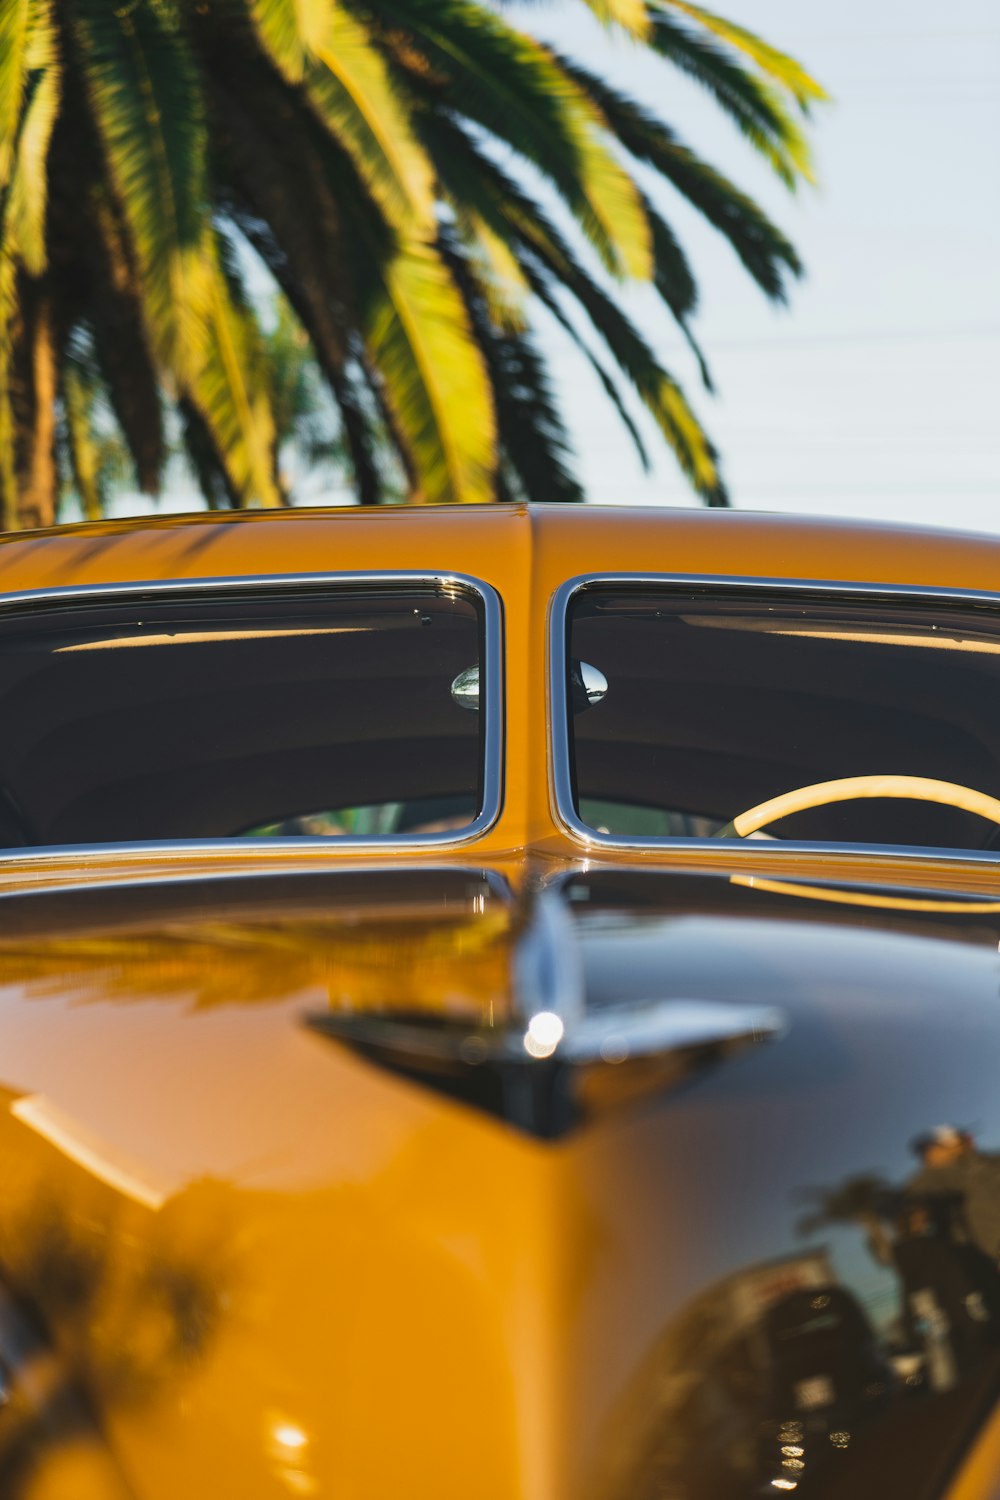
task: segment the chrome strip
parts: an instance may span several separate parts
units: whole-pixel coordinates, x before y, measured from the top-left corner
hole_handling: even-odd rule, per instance
[[[550,723],[550,801],[556,823],[576,842],[589,851],[713,852],[764,863],[788,855],[811,854],[828,861],[831,857],[873,857],[993,866],[1000,864],[1000,853],[924,846],[777,841],[772,846],[742,839],[644,838],[636,835],[602,835],[581,820],[574,805],[570,759],[568,705],[564,667],[568,651],[567,624],[570,603],[576,595],[589,589],[628,586],[712,592],[804,594],[843,597],[881,603],[904,600],[916,603],[985,608],[998,615],[997,626],[1000,634],[1000,593],[942,587],[739,576],[637,572],[580,575],[562,584],[552,596],[549,613],[547,682]]]
[[[230,838],[33,846],[0,849],[0,869],[11,861],[47,861],[68,856],[82,858],[185,854],[241,853],[251,856],[321,851],[324,856],[381,846],[418,851],[462,848],[494,826],[503,808],[504,669],[502,601],[490,585],[464,573],[399,570],[390,571],[295,573],[185,579],[150,580],[34,589],[0,594],[0,615],[35,613],[40,607],[107,602],[147,595],[153,601],[176,596],[214,594],[223,595],[335,590],[372,587],[431,590],[446,598],[451,594],[472,595],[483,611],[485,688],[480,701],[484,715],[482,807],[476,819],[463,830],[424,835],[368,835],[357,837]]]

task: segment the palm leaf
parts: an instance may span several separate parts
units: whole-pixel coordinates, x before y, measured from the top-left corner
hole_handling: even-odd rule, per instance
[[[408,71],[412,88],[444,113],[456,111],[483,126],[542,171],[569,206],[606,265],[614,274],[647,277],[651,271],[650,236],[638,191],[603,139],[603,121],[589,100],[545,47],[468,0],[380,0],[379,13],[406,35],[407,49],[399,48],[400,65]],[[424,61],[415,66],[414,54]]]
[[[309,117],[285,114],[281,143],[268,128],[277,111],[272,106],[274,84],[252,73],[244,81],[264,107],[255,109],[233,89],[217,87],[215,101],[220,131],[217,138],[230,184],[225,206],[229,217],[263,262],[305,327],[338,407],[360,503],[377,503],[384,491],[377,455],[381,440],[377,422],[366,401],[362,385],[348,367],[362,352],[359,335],[352,342],[351,327],[358,328],[359,316],[350,290],[350,258],[338,236],[337,207],[363,225],[363,233],[351,236],[347,249],[360,238],[364,244],[363,262],[392,254],[392,237],[364,201],[363,187],[348,159],[340,160],[344,176],[333,189],[320,154],[321,145],[330,155],[330,141],[317,142]],[[300,205],[307,199],[313,212],[303,216]]]
[[[328,130],[351,153],[360,175],[393,224],[402,227],[412,220],[412,227],[427,230],[432,223],[434,200],[432,170],[413,134],[397,82],[390,77],[386,65],[359,21],[341,6],[336,9],[332,36],[314,49],[317,62],[307,65],[304,82],[306,97]]]
[[[582,0],[601,25],[607,28],[619,27],[641,40],[645,39],[648,35],[650,24],[649,8],[645,0]]]
[[[718,467],[716,452],[675,379],[660,364],[647,342],[604,290],[584,271],[551,225],[540,225],[537,211],[522,219],[515,205],[511,212],[529,262],[532,258],[575,297],[651,415],[692,485],[709,505],[727,506],[728,500]]]
[[[47,159],[53,130],[61,101],[61,67],[50,10],[47,4],[38,4],[28,51],[28,65],[35,84],[26,106],[17,146],[16,163],[10,179],[6,229],[15,245],[20,259],[30,274],[40,276],[46,267],[46,218],[48,187]]]
[[[453,280],[434,246],[413,237],[403,242],[397,255],[386,265],[373,264],[371,274],[378,284],[367,329],[368,351],[384,382],[384,391],[419,484],[419,498],[431,503],[446,501],[481,501],[493,498],[495,417],[484,361],[473,340],[466,310]]]
[[[543,358],[528,330],[498,327],[492,316],[490,291],[474,262],[452,235],[444,238],[444,257],[465,300],[476,341],[483,354],[496,405],[501,485],[507,499],[577,502],[584,500],[583,490],[570,467],[570,443],[556,403]]]
[[[786,107],[781,92],[747,69],[730,50],[678,21],[661,7],[653,12],[653,25],[649,45],[707,90],[789,189],[795,187],[800,177],[813,182],[810,148],[803,129]]]
[[[294,82],[302,82],[308,53],[328,39],[333,11],[332,0],[248,0],[250,14],[264,46],[282,73]]]
[[[327,130],[350,152],[366,185],[395,224],[403,225],[409,221],[425,229],[430,227],[433,211],[433,186],[431,168],[414,137],[399,89],[361,20],[330,0],[247,0],[254,25],[281,74],[298,87]]]
[[[359,503],[376,504],[381,499],[383,487],[377,459],[379,444],[377,425],[367,408],[364,396],[348,369],[342,329],[331,316],[332,310],[321,297],[313,299],[307,285],[295,274],[296,258],[285,251],[265,225],[249,216],[239,204],[231,203],[229,207],[234,223],[270,272],[308,333],[319,363],[340,413],[344,436]]]
[[[178,374],[195,367],[211,321],[212,279],[204,250],[209,199],[206,169],[206,134],[201,93],[190,50],[165,5],[148,0],[115,9],[104,0],[72,0],[68,7],[71,34],[87,86],[89,103],[113,187],[133,246],[150,334],[159,357]]]
[[[6,0],[0,7],[0,195],[4,191],[13,171],[16,141],[26,85],[28,47],[31,33],[32,0]]]
[[[481,292],[486,300],[493,323],[512,333],[524,332],[528,326],[526,303],[531,289],[509,240],[496,232],[480,214],[467,212],[461,204],[455,203],[456,224],[466,245],[473,250],[481,269]]]
[[[687,0],[651,0],[655,4],[666,4],[690,17],[721,40],[744,54],[771,80],[790,93],[803,111],[807,112],[811,104],[827,100],[829,96],[819,83],[793,58],[772,46],[755,34]]]
[[[189,403],[195,408],[227,479],[228,487],[240,505],[278,506],[283,502],[276,476],[275,426],[256,324],[251,310],[237,305],[225,275],[218,246],[213,244],[206,253],[209,288],[207,315],[208,334],[200,362],[184,383]]]
[[[191,401],[182,395],[178,402],[178,412],[181,422],[181,435],[184,451],[208,509],[213,511],[240,506],[240,494],[234,490],[210,433],[200,413]]]
[[[680,141],[673,131],[633,100],[611,88],[592,72],[566,60],[565,67],[601,108],[619,141],[635,159],[648,163],[696,208],[730,243],[748,272],[770,298],[785,301],[787,277],[801,275],[802,265],[791,243],[752,199]]]
[[[608,296],[574,263],[567,265],[560,256],[549,261],[548,249],[540,247],[533,285],[540,296],[545,277],[543,267],[553,272],[560,283],[569,287],[653,419],[692,486],[709,506],[726,506],[730,503],[718,466],[717,453],[675,379],[660,365],[648,343]],[[635,440],[639,438],[620,400],[616,403]],[[550,287],[545,299],[551,308],[555,300]]]
[[[608,27],[619,26],[631,34],[643,40],[647,37],[650,29],[650,16],[645,0],[584,0],[588,7],[602,24]]]
[[[386,489],[379,457],[385,446],[385,440],[363,391],[348,368],[337,372],[330,385],[340,415],[342,435],[353,474],[355,489],[358,501],[362,505],[379,503]]]
[[[63,412],[68,452],[74,486],[86,520],[100,520],[105,512],[105,498],[101,484],[101,467],[99,447],[91,423],[94,394],[93,387],[86,374],[72,358],[64,364],[62,375]]]
[[[91,285],[90,316],[96,361],[106,386],[109,400],[133,459],[139,487],[148,494],[158,494],[165,453],[161,392],[143,315],[141,299],[120,221],[108,196],[95,189],[87,221],[80,227],[81,246]]]
[[[423,127],[445,184],[453,183],[457,194],[472,202],[497,232],[511,237],[533,290],[552,306],[557,304],[551,284],[566,290],[578,303],[651,414],[695,488],[711,506],[728,504],[713,448],[675,380],[660,365],[646,341],[592,276],[582,267],[567,242],[537,204],[515,181],[481,152],[458,126],[437,119]],[[627,416],[620,400],[618,410]]]
[[[691,328],[689,319],[697,304],[698,291],[688,261],[670,226],[646,199],[646,210],[653,238],[654,260],[654,283],[662,299],[673,315],[698,365],[704,386],[709,392],[714,390],[713,380],[703,351]]]
[[[387,228],[379,240],[374,228],[378,213],[367,205],[364,190],[350,162],[342,159],[346,174],[354,179],[332,185],[324,156],[338,149],[317,128],[305,110],[289,107],[274,129],[276,86],[252,74],[229,87],[218,83],[215,96],[216,140],[227,186],[222,206],[263,260],[307,327],[325,371],[341,367],[347,357],[351,326],[357,328],[357,309],[350,278],[350,257],[360,232],[344,236],[343,224],[363,212],[363,236],[368,249],[390,254],[394,242]],[[302,213],[302,202],[309,202],[310,213]]]
[[[18,497],[15,460],[15,426],[10,387],[11,350],[10,333],[16,297],[16,277],[14,261],[0,238],[0,528],[8,532],[18,525]]]
[[[574,321],[564,309],[550,280],[536,270],[529,278],[531,289],[564,330],[587,361],[617,413],[631,440],[644,472],[649,474],[651,467],[649,454],[640,432],[612,376],[592,350]]]

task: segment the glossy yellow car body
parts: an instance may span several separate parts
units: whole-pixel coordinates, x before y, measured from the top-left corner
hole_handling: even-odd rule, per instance
[[[510,1002],[513,907],[488,901],[475,928],[419,901],[341,921],[307,888],[264,913],[218,907],[197,892],[246,874],[348,881],[353,868],[488,872],[516,893],[538,876],[637,865],[636,856],[595,850],[568,832],[552,809],[546,631],[554,591],[578,574],[630,572],[841,581],[992,591],[1000,586],[1000,543],[985,538],[740,515],[497,506],[493,508],[211,516],[77,527],[7,539],[0,544],[0,592],[119,582],[397,569],[468,574],[496,588],[504,606],[504,804],[491,829],[448,850],[301,848],[13,851],[0,857],[1,1263],[13,1289],[0,1304],[0,1343],[26,1350],[0,1421],[0,1491],[36,1500],[274,1500],[290,1494],[340,1500],[642,1500],[634,1479],[652,1333],[671,1318],[672,1287],[710,1227],[689,1214],[685,1187],[704,1127],[696,1094],[688,1095],[685,1167],[670,1167],[649,1117],[624,1115],[558,1142],[537,1140],[371,1065],[299,1027],[298,1016],[344,992],[377,1009],[407,974],[412,998],[432,1012],[462,994],[499,1015]],[[899,901],[1000,900],[998,867],[932,855],[902,865],[888,853],[812,855],[757,843],[742,854],[739,875],[780,884],[834,879]],[[1000,1440],[988,1422],[952,1475],[952,1500],[981,1500],[1000,1492]],[[732,870],[728,851],[644,852],[643,868]],[[103,915],[62,928],[62,894],[83,888]],[[18,1298],[39,1314],[52,1343],[33,1345],[19,1328]],[[163,916],[158,891],[192,876],[202,880]]]

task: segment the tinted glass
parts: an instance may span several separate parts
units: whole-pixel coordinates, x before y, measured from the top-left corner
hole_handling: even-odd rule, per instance
[[[569,622],[570,744],[577,812],[588,825],[611,834],[650,838],[732,836],[991,850],[1000,843],[1000,700],[1000,617],[987,608],[852,600],[840,596],[608,588],[583,591],[572,603]],[[580,693],[581,662],[605,675],[608,689],[599,702],[585,705]]]
[[[457,704],[450,689],[457,674],[482,661],[483,611],[478,596],[426,589],[339,592],[327,588],[251,595],[132,596],[118,601],[50,605],[0,614],[0,841],[4,846],[219,837],[247,834],[412,835],[461,829],[473,821],[481,807],[483,715]]]

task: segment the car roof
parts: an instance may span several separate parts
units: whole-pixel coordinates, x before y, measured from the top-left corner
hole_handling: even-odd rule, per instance
[[[854,521],[680,508],[498,504],[477,506],[338,508],[185,514],[76,525],[8,535],[0,539],[0,592],[116,582],[307,572],[377,570],[455,571],[479,577],[503,591],[529,583],[548,592],[566,578],[593,573],[643,571],[708,575],[846,581],[993,590],[1000,578],[1000,539],[986,535]]]

